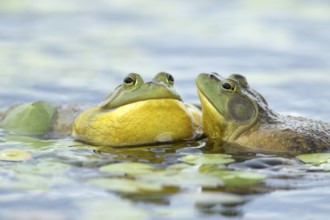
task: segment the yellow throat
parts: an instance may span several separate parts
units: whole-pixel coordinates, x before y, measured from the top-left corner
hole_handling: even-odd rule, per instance
[[[93,107],[88,109],[79,115],[74,122],[72,135],[76,138],[83,141],[96,145],[123,146],[128,146],[164,142],[193,139],[202,134],[202,125],[201,112],[196,108],[190,105],[174,99],[156,99],[150,100],[140,101],[129,104],[107,111],[101,110],[97,107]]]
[[[227,134],[225,134],[226,126],[222,117],[218,112],[214,106],[209,102],[202,92],[198,91],[202,107],[202,116],[203,128],[205,135],[211,138],[216,138],[223,137]]]

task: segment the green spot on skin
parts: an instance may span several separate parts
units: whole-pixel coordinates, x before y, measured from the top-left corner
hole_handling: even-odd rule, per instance
[[[5,161],[23,161],[28,160],[32,157],[30,153],[23,150],[17,149],[5,149],[0,151],[0,160]]]
[[[231,163],[236,161],[232,158],[231,159],[231,155],[223,154],[194,154],[192,155],[188,155],[181,158],[181,161],[191,164],[226,164]]]
[[[16,107],[8,112],[3,120],[0,124],[0,127],[4,128],[4,129],[12,131],[19,134],[29,135],[40,134],[47,132],[54,118],[56,111],[54,106],[47,102],[41,101],[25,104]]]

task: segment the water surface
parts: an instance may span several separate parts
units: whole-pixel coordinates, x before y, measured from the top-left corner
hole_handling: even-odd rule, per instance
[[[65,1],[37,0],[31,1],[12,0],[0,2],[0,106],[5,107],[15,103],[42,100],[63,103],[97,104],[131,72],[140,73],[147,81],[160,71],[170,72],[175,78],[175,85],[186,102],[198,103],[194,80],[200,72],[217,72],[226,76],[233,72],[245,75],[251,86],[264,95],[273,110],[283,114],[299,115],[329,122],[330,98],[330,65],[329,61],[330,37],[330,3],[324,0],[262,1],[214,1],[179,1],[172,0],[164,2],[121,0],[110,1],[104,0],[79,0]],[[103,188],[89,183],[89,179],[109,176],[99,171],[99,167],[116,162],[143,162],[165,170],[169,165],[180,163],[179,159],[187,154],[216,153],[216,149],[211,149],[204,141],[144,148],[99,150],[79,145],[71,140],[39,141],[2,136],[1,143],[2,148],[20,148],[32,153],[34,159],[23,162],[1,162],[0,176],[1,182],[0,219],[99,219],[103,218],[126,219],[279,219],[284,218],[325,219],[328,215],[330,173],[317,170],[312,171],[296,159],[257,154],[233,154],[235,162],[227,165],[229,169],[257,172],[267,176],[266,180],[256,185],[231,188],[225,187],[208,188],[197,185],[168,189],[162,192],[129,194]],[[213,193],[216,197],[237,196],[242,200],[230,203],[226,200],[208,203],[199,202],[201,197],[188,197],[203,192]]]

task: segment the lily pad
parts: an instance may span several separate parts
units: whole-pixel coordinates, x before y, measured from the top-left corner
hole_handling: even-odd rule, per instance
[[[221,186],[223,185],[223,181],[219,178],[207,174],[199,173],[198,171],[192,172],[188,172],[184,171],[176,172],[173,170],[169,171],[167,171],[151,173],[142,174],[137,176],[137,179],[144,182],[161,184],[165,186],[184,187],[196,186],[215,187]]]
[[[112,199],[88,199],[81,201],[77,202],[78,207],[80,207],[83,213],[79,218],[83,220],[97,220],[104,219],[125,220],[132,220],[130,219],[139,220],[145,220],[150,219],[150,213],[146,210],[139,208],[135,205],[123,199],[114,198]]]
[[[44,174],[55,175],[61,174],[67,172],[70,168],[70,166],[66,164],[60,163],[62,162],[50,161],[43,161],[39,163],[35,165],[36,164],[19,164],[13,168],[17,173],[21,173],[40,174]]]
[[[54,106],[47,102],[41,101],[29,103],[17,106],[12,109],[8,112],[3,120],[0,124],[0,128],[1,127],[7,130],[13,131],[17,133],[27,135],[40,134],[46,132],[49,128],[55,116],[56,110]]]
[[[314,153],[310,154],[305,154],[297,156],[296,158],[302,161],[302,162],[311,164],[315,165],[319,165],[323,163],[330,163],[330,153]]]
[[[8,189],[23,190],[49,190],[50,187],[70,184],[73,182],[69,178],[53,176],[52,177],[33,174],[26,174],[22,173],[20,174],[16,174],[14,179],[10,179],[2,180],[0,183],[0,188]]]
[[[204,205],[221,204],[239,204],[243,202],[244,202],[244,198],[241,196],[229,193],[219,192],[186,192],[188,193],[183,193],[178,196],[183,199],[188,201],[192,201],[195,203]]]
[[[230,163],[235,162],[231,155],[225,154],[190,154],[192,155],[183,156],[185,157],[181,158],[181,161],[191,164],[226,164]]]
[[[22,161],[29,160],[32,156],[29,152],[19,149],[5,149],[0,151],[0,160],[5,161]]]
[[[321,164],[320,166],[323,170],[327,171],[330,171],[330,163],[323,163],[325,164]]]
[[[99,178],[97,179],[92,179],[88,181],[90,183],[104,188],[110,190],[125,193],[137,193],[143,191],[153,191],[151,192],[158,191],[162,191],[162,185],[155,183],[149,183],[137,181],[129,179],[109,178]]]
[[[56,142],[52,140],[43,140],[26,136],[19,136],[13,135],[9,135],[4,137],[4,140],[8,142],[12,142],[23,143],[29,146],[34,147],[40,147],[49,146],[55,144]]]
[[[200,167],[200,172],[209,174],[213,176],[217,177],[223,180],[225,185],[231,187],[235,186],[248,185],[259,183],[263,181],[266,177],[265,175],[259,173],[253,172],[244,171],[232,170],[228,170],[220,169],[217,167],[213,165],[205,165]]]
[[[100,167],[100,171],[104,172],[108,172],[115,175],[134,175],[146,173],[151,173],[156,171],[153,167],[147,164],[141,163],[128,163],[125,162],[121,163],[116,163]]]

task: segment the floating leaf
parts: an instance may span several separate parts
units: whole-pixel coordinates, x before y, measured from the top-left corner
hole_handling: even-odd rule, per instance
[[[235,186],[244,185],[255,184],[261,182],[266,178],[264,175],[254,172],[243,171],[227,170],[220,169],[217,167],[213,165],[207,165],[200,167],[200,172],[209,174],[217,177],[222,179],[224,182],[225,186]]]
[[[32,157],[30,153],[26,151],[19,149],[5,149],[0,151],[0,160],[7,161],[23,161],[28,160]]]
[[[193,155],[188,155],[181,158],[181,161],[192,164],[226,164],[231,163],[235,161],[232,157],[231,155],[225,154],[191,154]]]
[[[87,220],[99,220],[103,219],[118,220],[132,220],[130,219],[139,220],[145,220],[150,219],[149,212],[140,208],[125,200],[121,199],[114,198],[112,199],[88,199],[76,202],[81,209],[83,214],[78,219]]]
[[[68,178],[55,176],[48,177],[34,174],[25,173],[15,174],[15,179],[6,179],[1,181],[0,184],[0,188],[10,189],[31,190],[31,189],[36,190],[47,190],[51,187],[57,185],[67,185],[73,183],[71,182],[73,181]]]
[[[19,136],[13,135],[9,135],[4,137],[4,140],[8,142],[16,142],[20,143],[22,142],[27,145],[33,147],[42,147],[52,145],[56,143],[55,141],[51,140],[44,140],[30,137],[26,136]]]
[[[313,153],[311,154],[306,154],[300,155],[295,158],[297,158],[303,162],[305,163],[309,163],[314,165],[318,165],[324,163],[330,162],[330,153]]]
[[[189,207],[183,206],[158,206],[153,209],[153,210],[160,218],[161,219],[165,218],[166,219],[196,219],[196,216],[199,216],[200,212],[199,214],[198,211],[194,209],[192,209],[188,206]]]
[[[327,171],[330,171],[330,163],[323,163],[325,164],[321,164],[320,166],[323,170]]]
[[[168,171],[173,170],[178,171],[192,168],[194,166],[192,166],[188,164],[182,163],[177,163],[179,164],[174,164],[167,167],[166,170]]]
[[[50,161],[43,161],[39,163],[35,165],[36,164],[18,164],[18,165],[14,167],[14,170],[19,173],[47,174],[53,175],[57,174],[56,175],[67,172],[70,168],[70,166],[66,164],[60,163],[62,162]]]
[[[122,162],[124,163],[116,163],[104,166],[100,168],[100,171],[104,172],[108,172],[115,175],[124,175],[126,174],[131,175],[135,175],[144,173],[148,173],[155,172],[155,169],[151,166],[147,164],[141,163],[136,163],[130,162],[132,163],[128,163]]]
[[[5,116],[3,120],[0,124],[2,128],[13,131],[17,133],[28,135],[35,134],[40,134],[46,132],[49,128],[54,118],[56,111],[55,107],[49,103],[42,101],[37,102],[29,103],[17,106],[10,110]]]
[[[219,192],[202,192],[194,193],[188,192],[190,193],[184,193],[180,195],[179,196],[188,201],[192,201],[196,203],[204,205],[215,204],[221,203],[219,204],[238,204],[243,202],[244,200],[242,196],[237,195],[229,193]]]
[[[100,178],[96,179],[92,179],[88,181],[90,183],[94,185],[100,186],[106,189],[125,193],[137,193],[143,191],[162,191],[163,187],[159,184],[142,182],[129,179],[109,178]]]
[[[137,179],[144,182],[162,184],[160,185],[168,186],[183,187],[192,186],[196,186],[215,187],[223,185],[223,181],[219,178],[209,175],[196,172],[187,172],[183,171],[179,172],[176,172],[173,170],[169,171],[160,172],[152,173],[148,173],[137,176]]]

